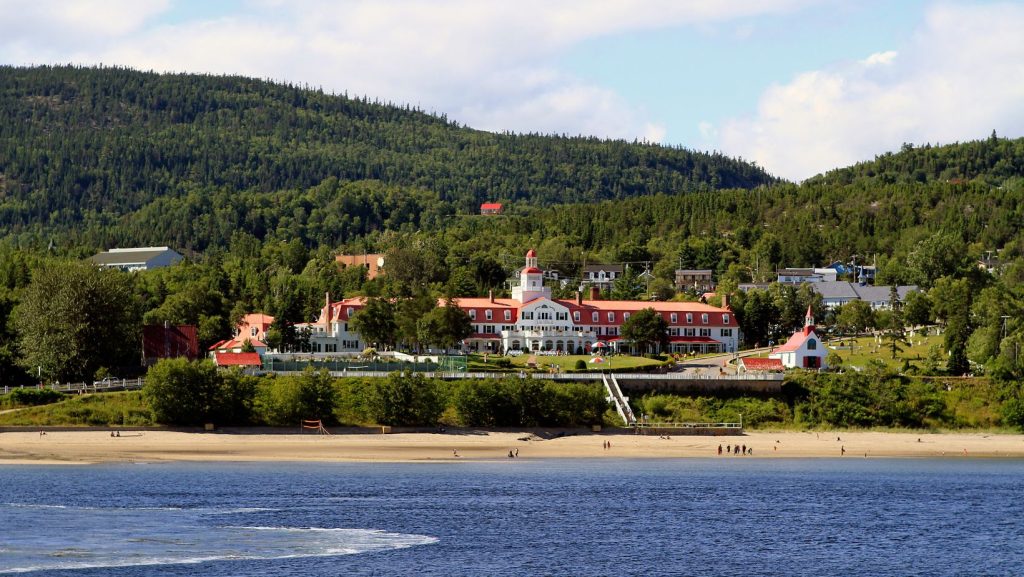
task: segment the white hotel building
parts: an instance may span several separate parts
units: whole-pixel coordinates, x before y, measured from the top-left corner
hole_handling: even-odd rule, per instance
[[[513,286],[511,298],[456,298],[457,305],[467,313],[473,323],[474,333],[463,341],[463,350],[500,353],[523,349],[589,353],[599,349],[625,350],[629,347],[620,338],[621,326],[631,315],[648,308],[653,309],[664,318],[668,326],[670,352],[733,352],[738,349],[739,329],[727,301],[722,308],[694,302],[666,302],[583,300],[581,292],[574,300],[552,299],[550,288],[543,286],[543,272],[537,265],[536,253],[531,249],[526,256],[526,266],[521,270],[518,284]],[[310,329],[313,352],[323,353],[360,351],[368,345],[358,334],[349,330],[348,321],[366,302],[361,296],[333,303],[328,299],[317,322],[304,326]]]

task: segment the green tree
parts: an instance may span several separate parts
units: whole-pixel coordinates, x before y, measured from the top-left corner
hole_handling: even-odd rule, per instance
[[[861,300],[853,300],[841,306],[836,316],[836,324],[844,331],[854,334],[858,334],[863,332],[875,324],[874,317],[874,312],[869,303]]]
[[[220,394],[221,382],[215,366],[210,361],[192,362],[182,358],[160,360],[148,370],[143,393],[153,411],[155,422],[172,425],[197,425],[212,421],[216,417],[222,414],[223,400]]]
[[[414,350],[419,351],[421,345],[426,344],[420,337],[420,321],[428,314],[437,308],[437,300],[427,292],[421,290],[415,292],[411,297],[399,299],[396,304],[394,316],[400,342],[407,344]]]
[[[645,285],[635,268],[627,265],[620,276],[614,280],[611,291],[610,298],[613,300],[636,300],[642,297],[645,293]]]
[[[350,320],[351,329],[361,335],[365,342],[373,344],[379,347],[392,347],[397,343],[398,327],[395,317],[395,307],[390,300],[379,298],[369,298],[362,309],[358,310]]]
[[[321,420],[328,423],[334,420],[334,409],[337,402],[337,391],[334,385],[334,380],[326,369],[318,371],[313,370],[312,367],[307,367],[299,379],[298,399],[301,418],[307,420]]]
[[[646,308],[632,315],[622,325],[621,330],[622,338],[636,345],[641,353],[653,352],[663,350],[668,347],[668,324],[663,317],[652,308]]]
[[[467,313],[458,307],[454,299],[449,298],[445,302],[444,306],[436,308],[425,315],[420,321],[418,328],[418,332],[421,342],[435,344],[447,350],[456,346],[459,342],[473,334],[473,327],[472,322]]]
[[[904,346],[909,346],[906,337],[903,316],[903,307],[898,295],[895,284],[890,286],[890,311],[888,322],[885,332],[885,339],[888,341],[892,359],[896,359],[898,353],[902,351]]]
[[[65,381],[89,381],[100,367],[124,366],[137,363],[140,322],[138,302],[132,292],[131,279],[128,274],[114,270],[102,270],[88,262],[55,262],[36,270],[14,313],[14,324],[18,331],[22,365],[30,372],[41,371],[47,379]]]
[[[436,382],[425,378],[419,374],[394,372],[384,379],[375,379],[370,382],[365,393],[365,408],[369,417],[379,424],[405,426],[436,425],[444,408]]]

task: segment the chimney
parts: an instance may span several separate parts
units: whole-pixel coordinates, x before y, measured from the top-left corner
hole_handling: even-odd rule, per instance
[[[590,300],[600,300],[600,291],[599,287],[595,286],[590,286]]]
[[[329,328],[329,324],[331,320],[331,305],[329,292],[325,292],[325,307],[323,316],[325,328]]]
[[[495,301],[494,296],[493,289],[489,289],[488,294],[489,302],[493,304]]]
[[[725,309],[729,309],[730,308],[729,303],[729,294],[727,293],[723,293],[721,299],[721,307]]]
[[[582,295],[582,291],[577,289],[576,294],[576,301],[578,306],[582,306],[582,302],[583,300]]]

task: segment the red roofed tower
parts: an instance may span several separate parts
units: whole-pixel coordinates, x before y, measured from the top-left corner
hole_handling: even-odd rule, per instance
[[[531,248],[526,254],[525,261],[525,265],[520,274],[520,280],[519,285],[512,288],[512,298],[522,303],[528,302],[540,297],[551,298],[551,290],[543,286],[543,272],[537,265],[537,259],[536,252]]]
[[[814,317],[811,305],[809,305],[805,315],[805,324],[803,329],[804,335],[808,335],[815,330],[815,326]]]

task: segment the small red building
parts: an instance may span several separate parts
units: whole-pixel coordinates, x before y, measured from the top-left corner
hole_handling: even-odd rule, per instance
[[[498,215],[502,214],[503,209],[503,205],[500,203],[483,203],[480,207],[480,215]]]

